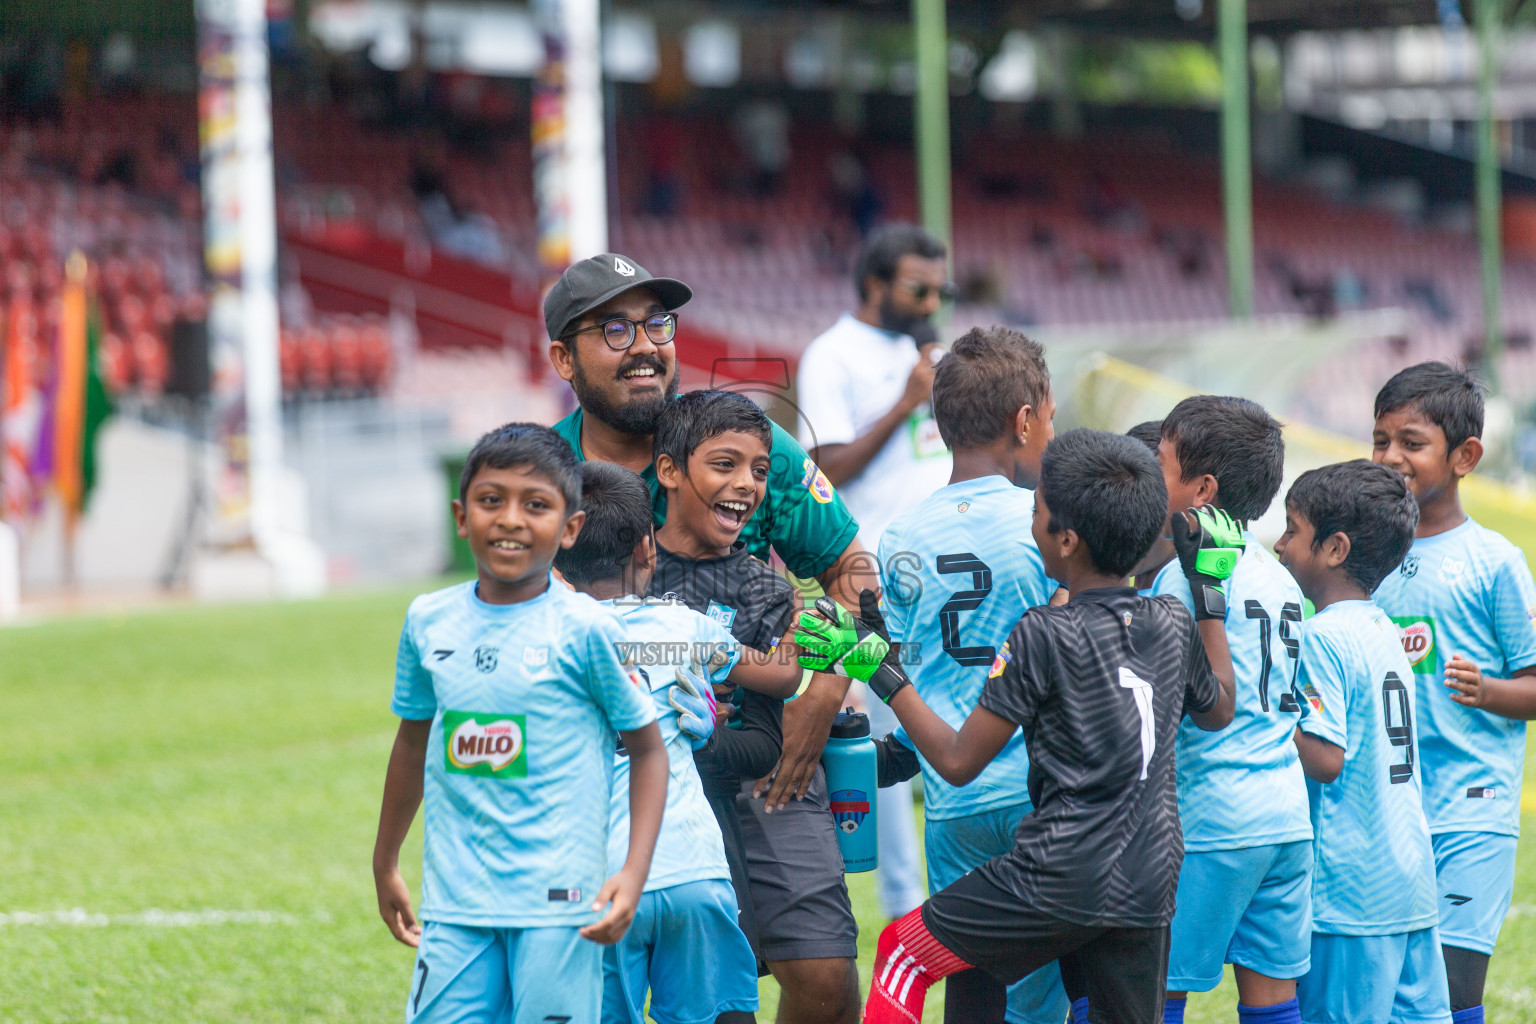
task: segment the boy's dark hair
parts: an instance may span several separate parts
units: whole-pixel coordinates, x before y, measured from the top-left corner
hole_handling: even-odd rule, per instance
[[[944,257],[947,251],[945,245],[921,227],[907,223],[891,223],[872,232],[865,242],[856,259],[854,275],[856,289],[861,302],[867,298],[866,281],[870,276],[888,284],[894,280],[899,259],[906,255],[915,255],[925,259],[936,259]]]
[[[1317,550],[1325,539],[1340,531],[1350,538],[1350,552],[1340,568],[1371,593],[1392,570],[1399,566],[1411,547],[1419,518],[1418,506],[1402,474],[1366,459],[1358,459],[1311,470],[1299,476],[1286,495],[1286,503],[1314,527],[1313,549]]]
[[[1159,448],[1163,430],[1163,421],[1145,421],[1134,426],[1126,431],[1126,435],[1144,443],[1155,456]]]
[[[1281,424],[1256,403],[1240,397],[1199,395],[1180,401],[1162,422],[1162,437],[1173,443],[1184,482],[1208,473],[1216,477],[1218,489],[1216,504],[1238,521],[1247,522],[1259,518],[1270,505],[1283,480],[1284,446]]]
[[[1425,362],[1404,369],[1392,377],[1377,394],[1374,407],[1375,419],[1408,406],[1413,406],[1444,432],[1447,445],[1447,456],[1469,437],[1480,437],[1484,426],[1484,405],[1482,384],[1470,373],[1442,362]]]
[[[1029,405],[1038,413],[1050,390],[1050,378],[1042,347],[1017,330],[1004,326],[975,327],[958,339],[936,367],[930,403],[941,437],[949,448],[975,448],[992,442],[1014,430],[1014,418],[1021,406]]]
[[[660,416],[653,437],[653,459],[666,453],[678,467],[685,467],[688,459],[695,450],[709,439],[727,432],[739,431],[757,436],[772,451],[772,425],[766,414],[744,395],[727,391],[700,390],[684,394],[670,403]]]
[[[653,515],[649,490],[640,477],[632,471],[616,464],[589,461],[580,466],[582,490],[581,507],[587,516],[572,547],[556,551],[554,566],[571,584],[588,584],[620,577],[628,566],[635,547],[642,537],[653,535]]]
[[[1097,570],[1116,576],[1127,576],[1161,534],[1167,521],[1167,492],[1159,465],[1143,443],[1124,435],[1086,429],[1072,429],[1051,440],[1043,455],[1040,488],[1050,512],[1049,529],[1052,534],[1071,529],[1082,539]]]
[[[562,493],[566,506],[565,512],[568,517],[576,511],[581,499],[581,481],[578,462],[570,446],[565,440],[548,428],[534,423],[514,422],[489,431],[479,439],[466,458],[459,483],[459,500],[464,501],[473,478],[483,469],[506,469],[525,466],[550,479]]]

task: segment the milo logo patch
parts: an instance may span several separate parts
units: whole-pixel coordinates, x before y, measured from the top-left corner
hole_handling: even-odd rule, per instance
[[[443,715],[443,730],[447,770],[454,773],[497,778],[525,778],[527,774],[525,743],[525,716],[446,711]]]
[[[1393,617],[1401,632],[1401,640],[1405,654],[1417,674],[1429,674],[1434,672],[1437,668],[1435,627],[1433,619],[1424,617]]]

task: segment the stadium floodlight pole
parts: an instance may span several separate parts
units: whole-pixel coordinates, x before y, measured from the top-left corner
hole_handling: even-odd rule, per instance
[[[1478,108],[1476,147],[1476,197],[1484,327],[1484,349],[1483,368],[1490,391],[1496,394],[1499,388],[1499,362],[1503,345],[1501,304],[1502,248],[1500,224],[1501,196],[1501,169],[1495,134],[1496,124],[1493,106],[1493,93],[1499,72],[1499,50],[1502,21],[1502,0],[1478,0],[1476,10],[1479,63],[1477,90]]]
[[[1229,294],[1229,314],[1236,318],[1249,318],[1253,310],[1253,267],[1251,145],[1249,95],[1247,12],[1246,0],[1218,0],[1218,37],[1222,83],[1221,127],[1223,196]]]
[[[924,229],[949,247],[953,266],[951,230],[951,201],[948,50],[944,0],[913,0],[913,22],[916,65],[916,118],[920,205]]]

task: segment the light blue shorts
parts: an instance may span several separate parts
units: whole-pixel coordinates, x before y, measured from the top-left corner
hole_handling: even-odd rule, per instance
[[[1224,963],[1236,964],[1270,978],[1291,979],[1307,974],[1312,937],[1311,890],[1314,854],[1312,841],[1304,840],[1289,843],[1185,854],[1178,883],[1175,914],[1172,921],[1167,986],[1170,991],[1210,991],[1222,981]]]
[[[519,929],[470,927],[430,921],[424,923],[406,1008],[406,1024],[538,1024],[555,1018],[574,1024],[597,1024],[601,1008],[602,978],[602,947],[579,936],[576,926]]]
[[[1427,928],[1412,932],[1373,936],[1357,936],[1314,933],[1311,946],[1311,971],[1298,982],[1297,996],[1303,1024],[1451,1024],[1447,978],[1436,928]]]
[[[603,950],[603,1024],[644,1024],[643,1009],[649,991],[651,1019],[658,1024],[710,1024],[721,1012],[757,1010],[758,1004],[757,963],[749,943],[737,923],[737,899],[729,881],[702,880],[643,893],[633,923],[622,941]]]
[[[971,816],[926,821],[924,839],[929,891],[935,894],[987,861],[1013,848],[1015,831],[1021,818],[1033,808],[1026,800],[1021,804],[982,812]],[[1054,961],[1008,987],[1006,1018],[1008,1024],[1061,1024],[1070,1010],[1070,1003],[1063,989],[1058,965]]]
[[[1513,836],[1482,832],[1455,832],[1432,835],[1439,900],[1439,936],[1443,944],[1492,955],[1502,923],[1511,905],[1518,839]]]

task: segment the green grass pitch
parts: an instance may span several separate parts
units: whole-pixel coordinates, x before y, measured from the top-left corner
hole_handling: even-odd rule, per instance
[[[341,596],[319,603],[166,611],[125,618],[87,619],[0,631],[0,965],[0,1022],[392,1021],[400,1019],[411,975],[411,953],[391,939],[376,914],[369,864],[384,767],[395,724],[387,710],[396,638],[410,594]],[[1492,1022],[1536,1021],[1536,808],[1529,799],[1514,913],[1506,925],[1490,977],[1489,1012]],[[866,986],[874,943],[881,925],[870,874],[850,877],[862,929],[860,970]],[[1234,1019],[1231,983],[1214,994],[1191,999],[1190,1022]],[[419,878],[419,836],[404,856],[413,887]],[[941,1020],[941,1000],[930,998],[927,1020]],[[763,983],[765,1009],[774,1004],[774,984]]]

